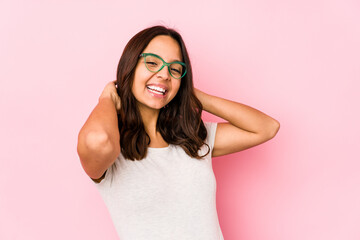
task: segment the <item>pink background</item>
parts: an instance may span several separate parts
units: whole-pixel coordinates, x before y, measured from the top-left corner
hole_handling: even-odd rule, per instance
[[[358,0],[302,1],[208,1],[12,1],[0,1],[0,88],[1,120],[0,203],[0,239],[118,239],[109,214],[97,190],[82,169],[76,152],[77,134],[93,108],[105,84],[115,78],[117,64],[125,45],[132,36],[144,28],[157,24],[164,24],[180,31],[188,47],[194,70],[195,86],[206,92],[252,106],[277,119],[282,124],[278,135],[270,141],[239,153],[212,159],[218,187],[217,204],[220,224],[226,240],[315,240],[360,239],[360,128],[359,97],[360,83],[360,4]],[[205,120],[219,121],[205,113]]]

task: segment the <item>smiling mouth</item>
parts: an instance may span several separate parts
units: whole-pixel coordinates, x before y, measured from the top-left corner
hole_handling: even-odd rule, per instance
[[[160,94],[165,95],[167,91],[166,89],[156,86],[146,86],[149,91],[152,92],[156,94]]]

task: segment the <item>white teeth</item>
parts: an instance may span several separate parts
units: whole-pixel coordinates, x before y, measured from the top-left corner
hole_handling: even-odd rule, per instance
[[[164,94],[166,91],[166,90],[162,88],[157,86],[154,86],[150,85],[152,86],[147,86],[148,89],[154,90],[160,92]]]
[[[164,95],[165,93],[160,92],[150,89],[148,89],[149,91],[153,93],[158,94]]]

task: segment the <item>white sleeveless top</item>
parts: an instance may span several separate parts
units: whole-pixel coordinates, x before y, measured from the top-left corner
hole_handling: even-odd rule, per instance
[[[210,147],[210,153],[201,160],[189,157],[181,147],[173,145],[163,148],[148,148],[147,156],[143,159],[133,161],[125,159],[120,153],[112,167],[107,170],[105,177],[99,184],[95,183],[108,209],[118,234],[121,240],[224,240],[219,223],[216,208],[216,181],[212,167],[211,153],[213,149],[217,123],[204,122],[208,133],[206,142]],[[200,151],[201,156],[209,150],[205,144]]]

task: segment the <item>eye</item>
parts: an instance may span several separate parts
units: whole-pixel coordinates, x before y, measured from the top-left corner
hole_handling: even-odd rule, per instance
[[[158,64],[154,62],[147,62],[147,64],[154,65],[154,66]]]
[[[182,72],[180,70],[172,68],[171,71],[175,71],[175,72],[180,74]]]

